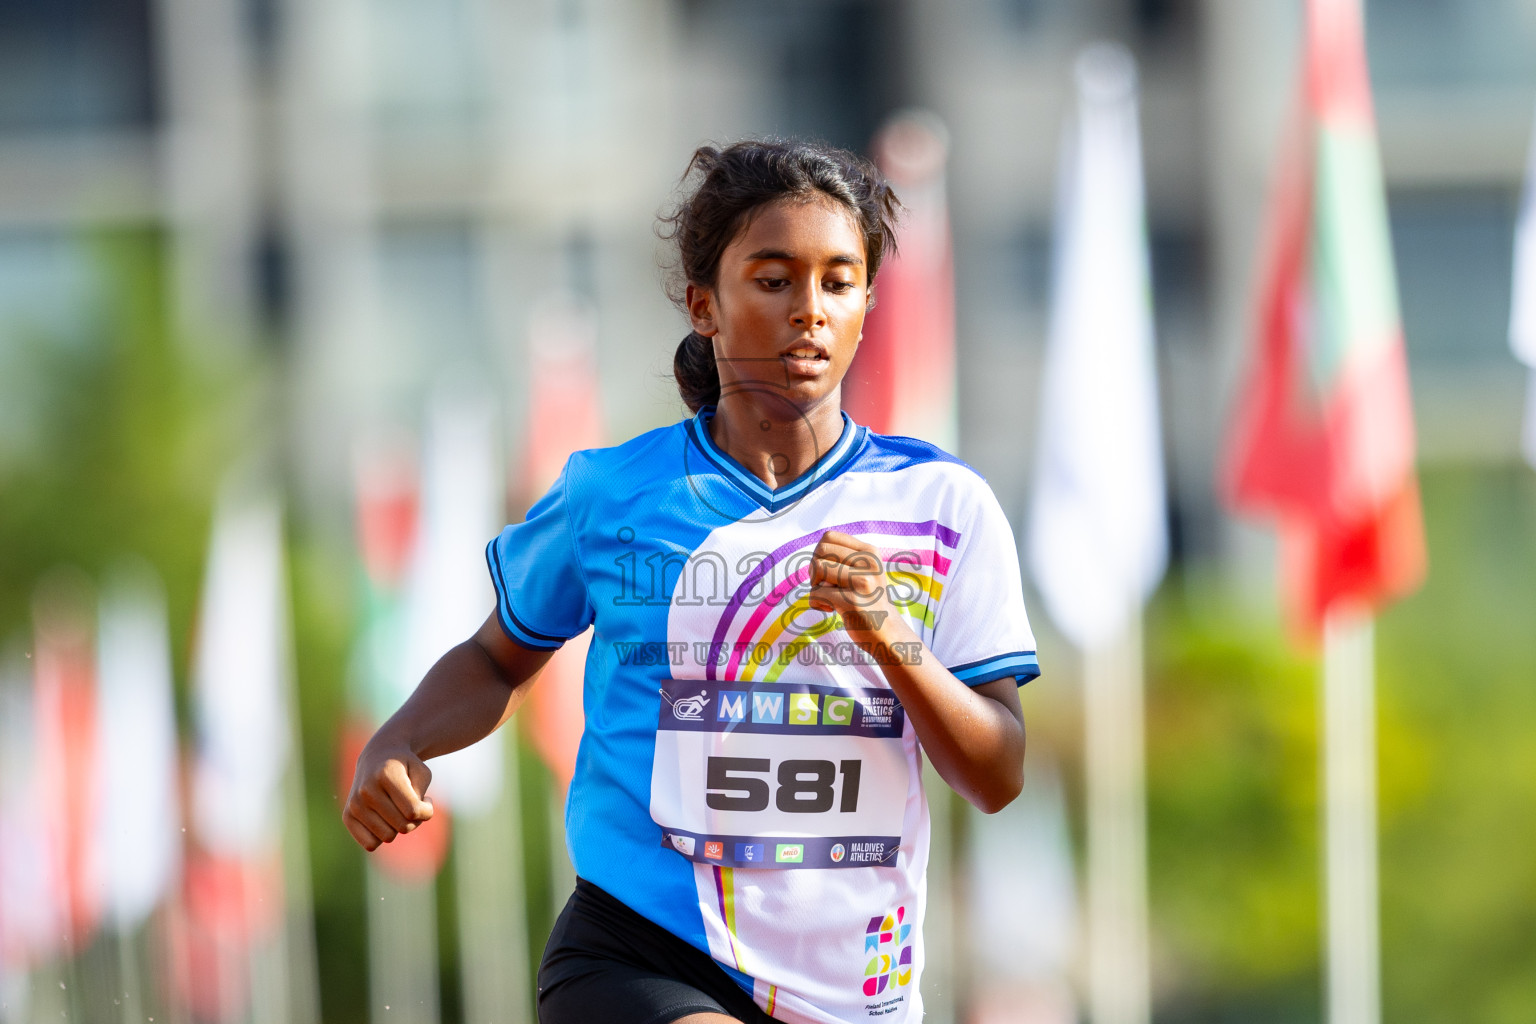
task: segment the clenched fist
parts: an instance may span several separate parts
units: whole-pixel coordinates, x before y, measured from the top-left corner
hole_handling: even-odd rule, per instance
[[[344,824],[355,840],[370,852],[401,834],[408,833],[433,816],[433,806],[425,797],[432,773],[423,760],[404,745],[374,746],[381,738],[376,735],[359,756],[352,785],[343,813]]]
[[[821,537],[813,553],[809,577],[811,589],[807,600],[812,609],[840,613],[846,633],[856,641],[875,641],[883,638],[888,628],[897,625],[894,609],[887,596],[885,566],[882,556],[874,545],[846,533],[828,529]]]

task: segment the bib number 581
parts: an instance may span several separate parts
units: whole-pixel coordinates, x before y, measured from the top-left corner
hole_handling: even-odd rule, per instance
[[[827,760],[795,759],[779,762],[776,774],[777,788],[773,795],[774,806],[783,813],[819,813],[830,811],[836,802],[841,813],[857,811],[861,760],[851,759],[835,763]],[[767,810],[770,800],[770,783],[763,776],[772,773],[772,762],[766,758],[712,757],[707,760],[706,805],[714,810],[751,812]],[[840,801],[836,780],[842,778]]]

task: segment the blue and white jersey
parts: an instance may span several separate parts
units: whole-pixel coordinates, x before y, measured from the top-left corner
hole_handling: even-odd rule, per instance
[[[1024,683],[1039,673],[1009,524],[984,479],[964,464],[923,441],[874,434],[844,418],[841,434],[807,474],[772,490],[714,445],[708,407],[693,418],[611,448],[576,453],[524,523],[506,528],[487,548],[502,627],[520,645],[552,650],[590,625],[595,629],[585,670],[585,724],[565,816],[575,871],[641,914],[713,956],[771,1016],[793,1022],[919,1021],[929,824],[916,737],[878,662],[932,656],[969,685],[1011,676]],[[809,561],[828,528],[858,536],[880,549],[890,599],[923,643],[873,656],[852,645],[837,616],[807,606]]]

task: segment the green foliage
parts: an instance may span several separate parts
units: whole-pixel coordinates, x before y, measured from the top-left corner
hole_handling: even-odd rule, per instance
[[[1312,663],[1289,650],[1277,627],[1261,628],[1235,610],[1208,602],[1188,603],[1178,588],[1169,587],[1147,623],[1148,701],[1149,865],[1157,973],[1179,1009],[1176,1020],[1224,1019],[1214,1008],[1245,1006],[1245,1019],[1294,1019],[1289,1015],[1255,1015],[1249,1001],[1259,992],[1269,1006],[1304,1004],[1316,991],[1318,953],[1316,753],[1317,729]]]
[[[1422,478],[1432,573],[1423,589],[1383,613],[1376,634],[1384,1019],[1506,1024],[1530,1021],[1536,997],[1536,857],[1536,746],[1528,741],[1536,697],[1536,479],[1524,466],[1433,469]],[[1165,588],[1148,620],[1149,856],[1160,1021],[1315,1021],[1322,1018],[1320,841],[1317,792],[1320,665],[1315,654],[1291,649],[1277,620],[1257,625],[1253,616],[1223,604],[1221,587],[1194,582]]]
[[[127,230],[98,234],[81,243],[90,255],[95,287],[87,337],[79,339],[10,333],[9,342],[20,347],[21,372],[36,395],[36,444],[23,448],[0,472],[0,636],[27,633],[29,604],[38,579],[58,565],[73,565],[96,577],[129,552],[148,559],[165,578],[177,651],[184,649],[200,574],[216,471],[226,461],[229,433],[217,412],[230,390],[230,380],[193,366],[184,344],[174,337],[167,308],[164,240],[151,230]]]
[[[302,739],[322,1019],[332,1024],[364,1024],[368,1019],[368,953],[366,942],[364,852],[353,842],[340,820],[350,778],[341,747],[342,730],[349,717],[344,683],[356,622],[353,604],[355,567],[348,555],[302,536],[291,544],[297,687]]]
[[[1424,495],[1431,564],[1427,586],[1384,616],[1378,634],[1381,751],[1384,1016],[1390,1020],[1453,1020],[1470,1024],[1524,1024],[1536,1009],[1536,793],[1536,745],[1529,740],[1536,711],[1536,482],[1527,466],[1445,469],[1424,476]]]

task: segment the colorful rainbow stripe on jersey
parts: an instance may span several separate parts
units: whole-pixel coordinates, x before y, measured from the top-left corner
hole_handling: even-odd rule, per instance
[[[713,872],[722,920],[725,925],[733,959],[733,965],[739,970],[745,970],[736,937],[737,924],[736,919],[733,868],[715,867]]]
[[[920,522],[865,520],[835,525],[794,538],[768,555],[742,581],[723,611],[712,640],[711,652],[731,651],[724,664],[724,681],[751,681],[758,669],[767,669],[761,681],[775,682],[786,665],[808,644],[842,625],[838,615],[827,614],[812,626],[795,630],[796,638],[767,666],[745,654],[759,645],[771,646],[810,609],[807,596],[790,597],[809,581],[809,565],[792,572],[749,609],[751,595],[773,570],[798,552],[813,549],[827,529],[876,539],[911,538],[914,544],[898,548],[888,543],[875,545],[886,565],[886,578],[892,589],[892,603],[919,628],[935,626],[937,609],[961,534],[935,520]],[[706,679],[720,679],[718,659],[712,656],[706,663]],[[731,644],[725,642],[738,615],[745,613],[744,622]]]

